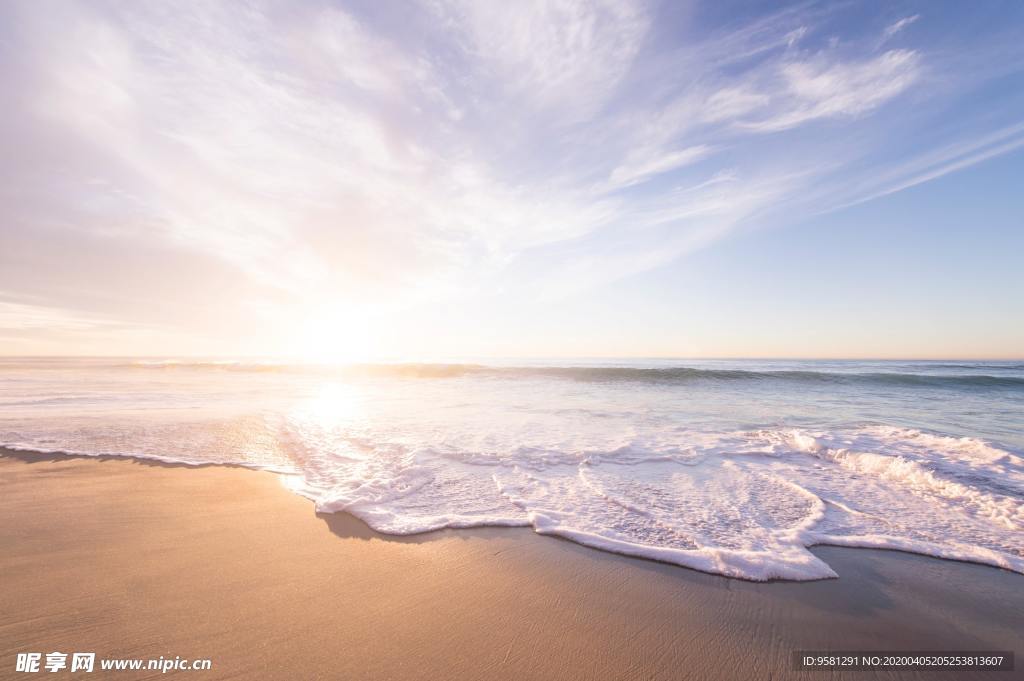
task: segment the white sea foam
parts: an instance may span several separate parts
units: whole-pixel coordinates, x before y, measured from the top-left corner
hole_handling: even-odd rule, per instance
[[[172,363],[124,364],[116,366],[0,369],[0,442],[23,448],[81,454],[130,456],[192,465],[230,463],[280,472],[288,488],[313,500],[320,513],[348,512],[382,533],[399,534],[488,525],[528,526],[593,547],[747,579],[819,579],[837,575],[807,548],[819,544],[889,548],[987,564],[1024,573],[1024,462],[1019,449],[978,436],[985,433],[1020,436],[1022,393],[1014,384],[915,382],[907,379],[887,388],[818,380],[793,389],[793,374],[817,373],[804,367],[723,369],[731,379],[707,378],[688,383],[622,380],[621,374],[602,369],[607,380],[580,380],[569,372],[433,371],[323,379],[316,372],[224,371],[229,362],[150,374],[150,367],[179,367]],[[969,423],[971,434],[944,434],[906,423],[934,419],[953,422],[952,414]],[[918,402],[933,391],[954,391],[956,400],[937,400],[934,412],[921,412]],[[869,423],[882,411],[897,425]],[[1003,380],[1024,368],[1001,368]],[[878,373],[874,366],[859,369],[854,375]],[[985,365],[973,364],[963,369],[978,374]]]

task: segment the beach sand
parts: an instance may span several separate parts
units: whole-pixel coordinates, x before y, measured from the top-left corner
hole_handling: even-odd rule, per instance
[[[792,651],[802,649],[1014,650],[1024,655],[1024,576],[988,567],[884,551],[820,547],[813,550],[837,570],[840,579],[808,583],[751,583],[597,551],[520,528],[443,531],[412,537],[383,537],[348,515],[316,516],[310,502],[287,491],[276,475],[230,467],[195,468],[124,459],[48,456],[6,451],[0,460],[0,679],[33,677],[14,672],[17,652],[92,651],[100,658],[211,658],[212,671],[108,672],[110,678],[283,679],[722,679],[1021,678],[1021,672],[900,673],[792,671]]]

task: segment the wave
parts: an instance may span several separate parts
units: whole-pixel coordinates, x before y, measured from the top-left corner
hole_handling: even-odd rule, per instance
[[[684,367],[659,368],[601,367],[545,367],[541,368],[516,368],[506,370],[516,374],[546,376],[589,381],[626,381],[680,383],[691,381],[781,381],[803,383],[864,383],[912,386],[989,387],[1024,387],[1024,377],[981,375],[935,375],[879,372],[857,373],[798,370],[777,370],[757,371],[733,369],[708,369]]]
[[[121,366],[138,369],[165,370],[199,370],[249,372],[288,372],[356,378],[409,378],[434,379],[470,377],[517,379],[557,379],[603,383],[628,382],[677,384],[691,382],[755,382],[778,381],[813,384],[861,384],[902,387],[995,388],[1024,389],[1024,376],[996,375],[983,373],[961,374],[912,373],[879,371],[865,372],[844,371],[716,369],[684,366],[662,367],[598,366],[502,366],[468,363],[396,363],[333,365],[231,361],[193,361],[162,360],[133,362]],[[985,370],[985,365],[935,365],[928,368]],[[1018,365],[1001,365],[997,369],[1013,372]]]
[[[234,439],[224,448],[189,445],[180,454],[167,451],[169,432],[148,444],[131,437],[118,438],[120,446],[73,447],[54,439],[0,433],[8,448],[100,457],[115,456],[187,465],[236,465],[280,473],[287,488],[312,500],[320,513],[347,512],[384,534],[407,535],[441,529],[486,526],[522,526],[604,550],[652,559],[747,580],[835,578],[836,572],[807,548],[819,544],[889,548],[985,564],[1024,573],[1024,546],[1019,542],[1024,521],[1024,462],[1019,453],[983,440],[932,434],[913,429],[878,426],[832,431],[785,429],[676,434],[669,448],[652,443],[594,451],[564,443],[553,450],[519,446],[486,457],[427,438],[416,442],[387,432],[364,443],[361,432],[326,441],[315,425],[301,418],[281,421],[282,430],[266,434],[289,448],[291,461],[286,466],[252,460]]]
[[[598,383],[682,384],[700,382],[737,384],[774,381],[792,384],[819,384],[966,389],[1024,389],[1024,362],[843,362],[737,361],[735,366],[702,366],[682,362],[678,365],[610,362],[606,364],[538,362],[521,364],[448,362],[394,362],[339,364],[317,364],[265,359],[32,358],[9,358],[0,362],[3,369],[58,369],[62,370],[97,369],[139,371],[292,374],[341,379],[352,378],[449,379],[468,377],[502,379],[550,379]]]
[[[49,448],[33,443],[15,442],[0,442],[0,457],[6,453],[73,458],[77,457],[96,459],[122,459],[195,468],[202,468],[211,466],[241,468],[268,472],[284,476],[296,474],[295,468],[286,466],[249,462],[231,457],[227,458],[200,458],[184,456],[169,456],[140,451],[99,450],[91,449],[77,449],[65,447]]]

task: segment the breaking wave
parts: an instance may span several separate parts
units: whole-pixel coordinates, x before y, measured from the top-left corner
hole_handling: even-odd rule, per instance
[[[312,500],[320,513],[348,512],[384,534],[402,534],[491,525],[528,527],[603,550],[652,559],[738,578],[810,580],[837,576],[809,547],[822,544],[896,549],[985,564],[1024,573],[1024,395],[1024,376],[1010,364],[929,364],[917,374],[907,373],[912,366],[785,364],[748,363],[744,366],[488,366],[468,363],[373,365],[322,370],[278,364],[96,361],[0,368],[0,442],[8,447],[91,456],[124,456],[193,465],[230,464],[276,472],[289,489]],[[924,384],[956,392],[930,395],[918,390]]]
[[[377,377],[434,379],[468,377],[520,379],[525,378],[549,378],[588,382],[682,383],[698,381],[782,381],[792,383],[824,383],[962,388],[1007,388],[1024,390],[1024,376],[977,373],[937,373],[946,370],[965,372],[981,371],[993,367],[982,364],[928,364],[926,373],[887,371],[860,372],[851,371],[772,370],[717,369],[682,366],[650,367],[618,366],[501,366],[469,363],[394,363],[335,365],[292,364],[271,362],[156,360],[152,361],[135,361],[123,366],[139,369],[253,372],[284,372],[354,378]],[[997,366],[1007,371],[1020,371],[1024,366],[1010,363]]]

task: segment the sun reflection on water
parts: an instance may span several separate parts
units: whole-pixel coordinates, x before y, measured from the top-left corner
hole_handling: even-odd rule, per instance
[[[330,429],[357,420],[364,412],[363,403],[361,394],[354,386],[335,382],[322,384],[313,396],[300,404],[295,414],[304,420],[325,429]]]

